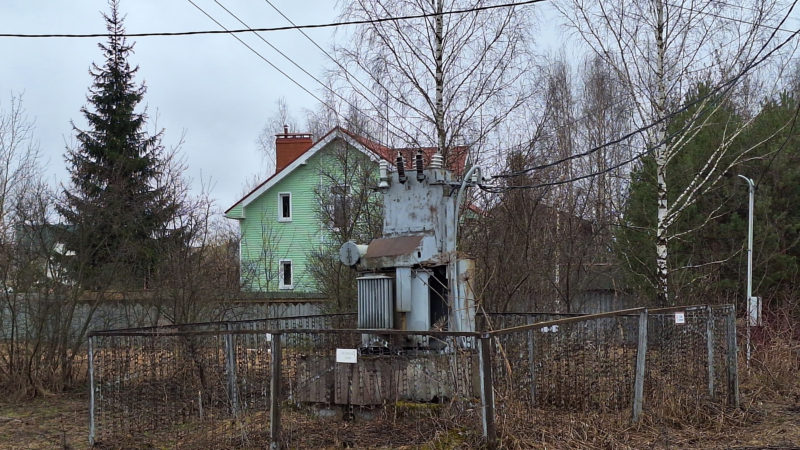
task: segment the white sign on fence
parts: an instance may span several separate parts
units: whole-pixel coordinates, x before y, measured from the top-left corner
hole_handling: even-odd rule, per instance
[[[346,349],[336,348],[336,363],[346,363],[353,364],[357,363],[357,349]]]
[[[675,313],[675,323],[678,324],[685,324],[685,313],[682,311]]]

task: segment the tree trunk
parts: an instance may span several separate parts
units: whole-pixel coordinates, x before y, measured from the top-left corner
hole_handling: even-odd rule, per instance
[[[444,108],[443,93],[444,87],[443,54],[443,0],[438,0],[436,4],[435,31],[435,43],[436,47],[435,54],[435,62],[436,66],[435,77],[436,94],[435,107],[435,124],[437,132],[438,144],[438,150],[442,155],[445,162],[445,167],[449,167],[448,162],[449,164],[446,146],[446,134],[444,120]]]
[[[668,208],[666,169],[668,152],[666,139],[667,129],[666,122],[662,122],[657,127],[656,135],[657,195],[656,249],[657,287],[657,298],[660,305],[664,306],[669,305],[668,276],[667,218]],[[666,43],[664,37],[664,1],[658,0],[656,4],[657,14],[657,25],[655,29],[656,36],[657,56],[656,78],[657,84],[657,98],[655,108],[656,117],[661,118],[665,116],[667,97],[665,78],[665,51]]]

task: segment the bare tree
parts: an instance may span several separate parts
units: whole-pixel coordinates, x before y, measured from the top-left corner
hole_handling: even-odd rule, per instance
[[[353,90],[370,104],[386,127],[394,146],[420,147],[435,146],[447,157],[448,150],[458,145],[469,145],[476,151],[483,138],[526,100],[530,92],[524,87],[527,70],[531,67],[529,49],[531,30],[530,10],[523,7],[507,7],[456,14],[443,14],[454,10],[478,8],[499,3],[492,0],[379,0],[352,0],[346,4],[343,15],[349,19],[373,20],[381,18],[424,13],[433,14],[423,19],[396,21],[372,21],[354,31],[359,38],[337,50],[344,68],[350,69],[341,72]],[[367,79],[356,85],[352,77]],[[372,89],[360,89],[369,85]]]
[[[0,347],[0,388],[16,395],[35,395],[44,391],[57,390],[70,383],[74,376],[73,363],[76,348],[82,340],[74,331],[83,327],[89,319],[84,315],[75,313],[82,306],[68,296],[72,287],[65,280],[59,245],[59,227],[52,224],[54,200],[53,193],[42,180],[38,149],[33,136],[33,121],[26,116],[20,96],[12,96],[6,109],[0,109],[0,204],[2,208],[0,235],[0,336],[4,344]]]
[[[529,129],[519,126],[517,132],[525,131],[520,137],[528,143],[508,154],[503,172],[519,173],[493,189],[497,195],[484,196],[478,203],[486,206],[485,216],[476,219],[481,223],[469,230],[470,250],[479,260],[479,267],[483,267],[482,280],[486,290],[484,297],[491,309],[508,310],[548,309],[563,311],[573,311],[601,306],[584,304],[585,288],[595,278],[594,267],[608,262],[611,237],[608,221],[600,220],[598,212],[612,209],[608,199],[597,194],[597,179],[591,178],[578,182],[547,186],[594,172],[602,163],[594,158],[571,161],[526,174],[523,169],[542,162],[568,158],[593,139],[600,139],[597,121],[604,120],[604,126],[616,129],[626,129],[621,117],[605,116],[607,100],[601,92],[588,92],[584,87],[592,75],[585,66],[579,66],[580,74],[571,67],[562,52],[548,61],[537,82],[543,88],[534,99],[540,106],[538,119],[529,123]],[[517,270],[501,270],[507,266]]]
[[[259,152],[262,158],[263,168],[258,175],[258,179],[271,175],[275,170],[275,135],[284,131],[285,125],[292,131],[296,131],[299,124],[290,111],[289,105],[284,97],[280,97],[275,104],[275,109],[264,125],[257,139],[257,144]]]
[[[591,56],[584,62],[582,76],[582,94],[579,107],[581,116],[580,127],[582,133],[581,142],[586,149],[599,147],[630,131],[632,118],[630,106],[623,91],[623,85],[614,70],[603,59],[596,56]],[[587,164],[586,173],[596,173],[601,174],[589,179],[590,187],[593,193],[593,218],[604,230],[611,224],[619,220],[624,199],[626,184],[626,168],[617,166],[632,156],[630,146],[625,142],[602,147],[583,163]]]
[[[317,204],[316,213],[321,225],[324,242],[309,255],[309,269],[321,293],[326,297],[334,301],[337,311],[352,311],[355,306],[352,301],[356,298],[355,281],[351,268],[345,266],[338,260],[338,250],[346,241],[367,242],[380,235],[382,224],[382,202],[381,195],[373,189],[377,184],[377,165],[372,159],[352,148],[345,141],[337,141],[328,153],[324,155],[318,166],[320,181],[315,193]]]
[[[9,216],[14,214],[14,202],[23,196],[25,192],[38,182],[41,175],[39,163],[39,150],[33,136],[33,121],[28,118],[23,108],[21,96],[12,94],[5,110],[0,109],[0,233],[7,238],[13,231],[13,223]]]
[[[180,218],[182,232],[180,240],[175,240],[163,246],[162,250],[166,255],[155,276],[150,294],[156,302],[160,315],[173,323],[183,323],[213,320],[221,320],[225,315],[235,294],[239,292],[238,243],[237,231],[226,221],[222,220],[207,197],[201,196],[195,200]]]
[[[735,147],[731,144],[749,124],[749,120],[726,129],[721,143],[708,160],[669,203],[666,171],[670,160],[690,142],[700,129],[709,125],[710,118],[736,92],[737,82],[755,76],[754,65],[776,45],[771,41],[777,24],[776,15],[781,9],[779,2],[753,1],[735,5],[729,3],[655,0],[627,0],[613,3],[572,0],[560,8],[568,24],[597,56],[610,67],[622,84],[624,93],[634,112],[633,121],[645,131],[637,143],[642,152],[653,152],[657,167],[657,213],[655,258],[658,302],[662,304],[674,303],[669,294],[668,241],[673,238],[668,230],[681,213],[719,180],[723,173],[739,162],[747,150],[732,158]],[[700,80],[719,87],[711,95],[697,100],[698,106],[692,119],[677,133],[667,133],[670,114]]]

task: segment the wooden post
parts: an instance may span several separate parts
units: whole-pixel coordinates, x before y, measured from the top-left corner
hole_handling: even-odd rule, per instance
[[[527,332],[528,336],[528,358],[530,377],[530,398],[532,407],[536,405],[536,394],[535,357],[535,351],[534,330],[532,329]],[[529,324],[533,323],[534,320],[531,316],[528,320]]]
[[[736,408],[739,408],[739,394],[738,371],[738,352],[736,330],[736,314],[735,307],[731,306],[728,314],[726,318],[727,363],[728,398],[728,402]]]
[[[707,342],[707,353],[708,375],[708,386],[709,396],[713,402],[715,399],[715,386],[714,337],[714,318],[713,311],[710,305],[707,308],[706,338]]]
[[[282,334],[274,333],[271,336],[271,363],[270,367],[271,371],[270,388],[270,434],[271,438],[270,449],[277,449],[280,447],[281,415],[280,406],[281,400],[280,396],[281,376],[281,365],[282,361],[281,352],[281,342]]]
[[[483,334],[479,340],[480,389],[481,389],[483,437],[486,438],[487,448],[495,448],[496,444],[496,432],[494,418],[494,402],[491,357],[491,336],[487,334]]]
[[[640,418],[642,412],[643,402],[643,392],[646,364],[647,338],[648,313],[646,309],[640,313],[639,317],[637,353],[634,389],[633,410],[633,421],[637,422]]]
[[[224,342],[226,361],[226,369],[228,393],[230,401],[232,415],[236,418],[239,412],[238,403],[238,389],[236,377],[236,356],[233,335],[229,334],[224,334]]]
[[[89,402],[89,444],[91,448],[95,445],[95,384],[94,373],[93,350],[93,343],[94,339],[92,335],[88,339],[88,372],[90,389]]]

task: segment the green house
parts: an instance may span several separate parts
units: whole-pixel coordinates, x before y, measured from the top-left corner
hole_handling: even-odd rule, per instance
[[[308,264],[310,253],[325,243],[330,225],[323,223],[325,215],[319,212],[329,210],[334,219],[343,216],[350,187],[345,181],[348,161],[365,160],[377,178],[378,160],[391,158],[397,152],[342,128],[337,127],[315,142],[310,134],[290,133],[285,129],[283,134],[276,135],[276,172],[229,208],[225,213],[226,217],[238,221],[240,229],[240,265],[243,288],[248,291],[281,292],[299,297],[318,292]]]
[[[276,172],[224,212],[227,218],[237,220],[240,228],[240,273],[244,290],[258,292],[283,292],[286,297],[307,297],[319,292],[310,271],[309,263],[312,252],[331,242],[330,230],[337,229],[338,222],[347,222],[353,197],[360,195],[381,196],[372,189],[378,182],[378,162],[385,159],[394,168],[398,152],[403,154],[408,170],[416,152],[421,150],[427,163],[435,152],[436,148],[390,148],[337,126],[315,142],[310,134],[290,133],[286,127],[284,133],[276,135]],[[451,164],[459,172],[464,169],[467,152],[467,147],[457,147],[452,150],[455,157]],[[367,242],[376,236],[360,236]]]

